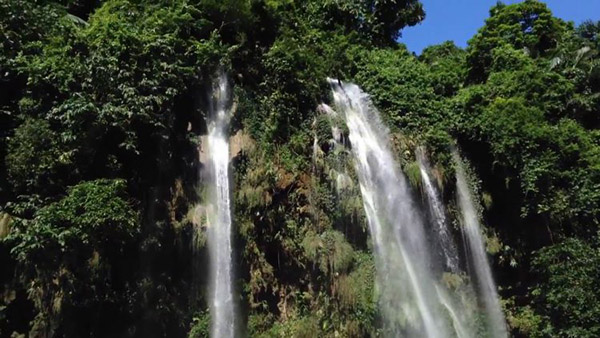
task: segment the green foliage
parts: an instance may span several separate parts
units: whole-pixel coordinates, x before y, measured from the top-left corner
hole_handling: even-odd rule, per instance
[[[59,201],[40,209],[32,220],[19,219],[15,221],[10,233],[4,242],[12,247],[11,254],[19,264],[19,277],[27,288],[28,298],[34,305],[37,312],[36,320],[30,331],[31,336],[44,332],[54,332],[59,329],[70,334],[81,334],[82,327],[61,318],[77,318],[78,311],[88,312],[103,307],[114,307],[125,306],[122,298],[127,292],[125,281],[118,277],[118,267],[126,257],[128,249],[135,243],[139,233],[138,216],[128,201],[125,191],[125,182],[118,180],[100,180],[82,183],[69,189],[68,195]],[[118,322],[114,327],[105,329],[110,330],[119,329]],[[93,317],[86,320],[93,323]]]
[[[286,143],[294,133],[307,133],[308,121],[313,115],[315,107],[330,92],[325,80],[326,75],[347,74],[351,72],[352,60],[358,52],[356,44],[358,40],[355,34],[346,35],[337,35],[301,25],[297,28],[285,28],[270,47],[262,56],[260,63],[264,77],[260,83],[259,90],[260,96],[256,99],[258,106],[246,116],[241,116],[245,121],[245,125],[250,126],[252,134],[257,140],[262,141],[265,148],[271,147],[275,143]]]
[[[364,253],[357,253],[355,260],[355,268],[347,275],[340,278],[338,284],[341,308],[352,309],[356,320],[366,333],[369,329],[369,323],[372,323],[377,312],[374,283],[375,279],[375,267],[372,256]]]
[[[192,326],[188,334],[188,338],[209,338],[210,322],[210,314],[207,312],[203,312],[193,318]]]
[[[427,123],[426,120],[438,118],[439,112],[436,97],[426,65],[420,62],[405,49],[399,48],[397,49],[377,49],[366,52],[361,60],[361,65],[355,79],[371,96],[376,107],[378,107],[392,126],[414,128]]]
[[[56,178],[60,172],[70,162],[67,154],[62,151],[57,133],[52,130],[48,122],[44,120],[27,120],[15,130],[15,134],[9,141],[6,159],[8,178],[15,191],[20,193],[30,191],[35,191],[39,193],[48,192],[54,192],[61,187],[62,182]]]
[[[561,20],[552,16],[551,12],[544,3],[536,0],[527,0],[523,2],[511,5],[506,5],[499,3],[490,10],[490,15],[485,24],[469,42],[467,61],[469,65],[469,81],[482,82],[489,73],[489,68],[493,59],[493,50],[507,44],[518,50],[523,50],[534,57],[546,55],[556,47],[569,26]]]
[[[534,312],[529,306],[516,307],[513,303],[511,307],[515,308],[515,312],[513,314],[512,312],[507,315],[507,320],[509,325],[513,328],[520,334],[525,336],[534,338],[537,337],[544,337],[543,333],[544,321],[542,317]]]
[[[346,30],[355,30],[369,39],[381,44],[389,45],[399,37],[399,32],[403,27],[417,25],[425,16],[422,5],[419,1],[411,0],[403,0],[399,1],[393,0],[374,1],[370,0],[355,0],[345,1],[327,0],[325,1],[310,1],[308,7],[311,12],[322,25],[330,26],[337,25],[343,26]]]
[[[318,318],[314,316],[307,316],[288,320],[283,323],[278,323],[266,332],[256,335],[256,337],[267,338],[276,338],[291,337],[308,338],[312,337],[316,334],[319,335],[324,333],[319,324]]]
[[[227,52],[208,22],[196,8],[182,3],[165,4],[159,1],[146,4],[135,4],[128,1],[107,1],[90,17],[88,25],[82,26],[66,23],[66,33],[53,38],[36,53],[22,56],[17,59],[20,71],[28,76],[29,100],[35,103],[26,113],[49,120],[61,131],[60,137],[67,145],[69,152],[83,162],[96,161],[105,166],[107,159],[98,158],[90,149],[103,147],[122,164],[128,160],[122,156],[138,156],[153,151],[147,135],[159,139],[173,123],[175,100],[194,87],[211,77],[219,62]],[[204,77],[198,78],[198,70],[202,70]]]
[[[63,252],[67,254],[79,254],[78,246],[89,245],[89,249],[95,248],[102,254],[104,250],[117,253],[121,251],[126,243],[132,240],[138,232],[137,225],[137,215],[126,200],[125,191],[125,181],[99,180],[80,184],[70,189],[68,195],[59,201],[39,210],[33,220],[29,221],[23,220],[16,226],[7,240],[19,243],[12,250],[12,254],[16,256],[18,261],[25,263],[32,262],[41,263],[39,259],[44,259],[49,264],[61,264],[62,260],[55,257],[49,258],[44,254],[51,251],[56,253]]]
[[[490,99],[490,93],[480,92],[490,89],[501,92],[518,82],[522,87],[531,81],[537,81],[536,77],[525,78],[525,74],[503,72],[491,74],[487,87],[481,88],[475,87],[456,97],[461,110],[468,112],[472,109],[478,113],[475,118],[462,114],[458,115],[460,128],[468,129],[472,137],[489,142],[492,153],[498,162],[518,171],[523,195],[527,204],[522,206],[524,217],[533,214],[550,213],[551,219],[559,223],[572,222],[582,216],[594,219],[597,215],[598,209],[592,206],[599,202],[597,194],[591,192],[598,183],[598,147],[594,137],[570,119],[562,119],[555,124],[547,122],[550,116],[544,116],[544,108],[547,115],[553,105],[551,101],[546,99],[548,92],[553,90],[552,81],[545,80],[546,88],[540,95],[533,94],[534,88],[524,91],[528,97],[521,98],[518,90],[510,90],[503,95],[513,95],[508,99],[500,97]],[[491,100],[485,103],[485,108],[479,106],[473,100]],[[576,168],[589,168],[583,172]],[[515,81],[512,76],[519,76],[519,80]],[[537,102],[533,106],[525,102]]]
[[[330,140],[333,138],[331,130],[332,126],[332,123],[327,115],[321,114],[316,117],[315,123],[315,136],[317,139],[321,148],[326,148],[328,145]]]
[[[11,61],[21,52],[31,52],[35,50],[32,47],[40,45],[35,42],[46,41],[48,37],[60,32],[61,28],[60,24],[65,13],[57,6],[49,2],[41,2],[41,3],[22,1],[3,1],[0,5],[0,13],[3,17],[2,21],[1,40],[3,51],[0,57],[0,64],[3,70],[11,69]],[[11,79],[11,74],[7,74],[3,79],[3,84],[6,78]]]
[[[425,48],[419,58],[423,62],[429,66],[435,93],[442,96],[453,96],[462,86],[466,77],[466,55],[465,51],[455,46],[453,42],[448,41],[441,44]]]
[[[269,313],[270,314],[253,314],[249,316],[248,321],[248,336],[255,337],[259,336],[262,333],[268,331],[271,326],[273,326],[273,315]]]
[[[600,21],[595,22],[591,20],[587,20],[582,23],[578,26],[576,30],[578,35],[582,38],[590,42],[595,45],[596,49],[600,48],[600,37],[599,39],[600,31]]]
[[[600,280],[600,249],[598,245],[598,240],[596,236],[590,244],[580,239],[570,238],[561,243],[540,250],[536,255],[533,261],[533,269],[539,276],[539,281],[531,292],[538,311],[543,316],[544,322],[541,332],[531,336],[588,337],[597,337],[600,333],[600,325],[597,320],[600,315],[600,299],[598,299],[597,285]]]
[[[412,161],[407,164],[404,169],[405,172],[409,181],[413,187],[417,188],[421,186],[422,179],[418,162],[414,161]]]
[[[320,270],[327,274],[337,274],[346,272],[352,263],[354,251],[352,247],[345,239],[343,234],[337,231],[327,231],[318,236],[307,234],[302,243],[306,257],[318,265]]]

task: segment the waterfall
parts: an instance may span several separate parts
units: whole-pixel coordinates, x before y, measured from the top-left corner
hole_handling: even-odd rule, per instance
[[[427,201],[434,228],[434,236],[442,252],[445,266],[448,271],[454,273],[459,273],[459,258],[455,243],[449,229],[444,206],[436,189],[430,177],[430,169],[428,161],[425,155],[424,149],[420,147],[416,151],[416,157],[418,162],[421,175],[421,180],[427,197]]]
[[[336,106],[342,112],[349,129],[349,138],[359,179],[360,188],[372,238],[377,269],[379,301],[385,329],[390,336],[433,337],[451,336],[452,329],[448,322],[448,317],[443,311],[443,305],[436,292],[437,285],[430,272],[430,259],[423,225],[406,180],[395,162],[391,151],[387,146],[390,134],[381,122],[377,112],[372,106],[367,95],[362,92],[358,86],[351,84],[342,84],[337,80],[330,80]]]
[[[233,290],[232,235],[231,203],[229,169],[230,154],[229,149],[228,126],[230,116],[228,111],[229,97],[229,84],[225,74],[221,74],[214,86],[210,100],[210,108],[208,120],[208,133],[207,142],[210,176],[210,206],[208,214],[208,243],[210,259],[210,283],[211,337],[235,337],[235,306]]]
[[[504,316],[500,306],[496,285],[493,279],[479,226],[478,217],[472,198],[461,159],[455,150],[453,155],[456,166],[456,173],[457,195],[459,205],[462,215],[463,231],[469,255],[468,255],[474,275],[475,283],[478,295],[485,308],[489,334],[493,337],[508,337]]]

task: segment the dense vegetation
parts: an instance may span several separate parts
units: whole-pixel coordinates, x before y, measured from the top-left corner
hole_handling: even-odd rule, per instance
[[[423,21],[425,13],[418,0],[0,0],[0,292],[0,337],[204,337],[210,321],[205,299],[206,271],[204,243],[197,235],[193,209],[201,200],[197,151],[198,135],[205,135],[206,93],[217,71],[224,68],[234,82],[235,116],[230,130],[246,141],[234,158],[236,257],[242,312],[249,335],[268,337],[355,337],[377,335],[379,325],[373,285],[374,267],[358,187],[346,181],[341,194],[334,173],[344,171],[354,177],[346,152],[331,146],[330,122],[317,111],[319,102],[331,102],[326,76],[354,81],[371,94],[393,133],[399,159],[418,190],[418,175],[411,175],[414,146],[427,145],[451,210],[454,186],[448,148],[456,141],[470,163],[488,238],[488,245],[512,335],[536,337],[599,337],[600,329],[600,23],[590,21],[576,27],[555,17],[542,2],[531,0],[512,5],[496,4],[489,18],[464,51],[450,42],[428,48],[418,57],[396,42],[402,28]],[[317,136],[319,148],[313,155],[313,138]]]

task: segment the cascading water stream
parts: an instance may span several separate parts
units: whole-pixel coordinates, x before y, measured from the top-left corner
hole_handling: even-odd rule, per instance
[[[431,170],[423,149],[419,148],[415,151],[421,175],[421,179],[427,198],[428,204],[434,225],[434,236],[442,250],[445,266],[451,273],[459,273],[459,257],[454,240],[449,229],[444,207],[437,190],[434,185],[430,177]]]
[[[457,197],[460,209],[462,214],[463,232],[468,249],[470,264],[474,274],[475,283],[478,295],[485,308],[489,333],[491,337],[500,338],[508,337],[504,315],[501,309],[497,290],[488,261],[478,221],[478,217],[467,181],[465,172],[460,157],[455,150],[453,155],[456,166]]]
[[[218,338],[227,338],[235,336],[235,306],[233,290],[232,229],[229,166],[229,140],[227,132],[230,117],[227,110],[229,101],[229,86],[226,75],[221,74],[212,92],[208,126],[208,156],[210,163],[210,207],[208,213],[209,226],[208,231],[208,243],[210,258],[211,286],[210,298],[211,321],[211,337]]]
[[[436,283],[429,271],[430,264],[429,251],[425,238],[423,225],[409,190],[406,179],[398,168],[388,147],[389,133],[380,121],[378,113],[371,105],[368,97],[354,84],[342,84],[336,80],[329,80],[332,87],[335,104],[342,113],[349,129],[349,138],[356,165],[364,207],[367,217],[374,247],[380,298],[380,307],[383,315],[387,333],[392,336],[431,337],[439,337],[452,336],[452,329],[443,313],[443,305],[436,292]]]
[[[441,249],[445,265],[446,271],[456,275],[462,275],[459,263],[460,260],[455,242],[450,230],[446,214],[444,205],[436,188],[431,178],[431,168],[423,147],[418,147],[415,152],[421,175],[421,179],[425,192],[429,209],[433,224],[432,235],[434,241]],[[443,288],[437,287],[436,290],[441,301],[451,318],[457,337],[474,337],[474,319],[472,311],[472,306],[468,302],[468,297],[473,291],[470,285],[463,285],[460,291],[457,289],[454,299]]]

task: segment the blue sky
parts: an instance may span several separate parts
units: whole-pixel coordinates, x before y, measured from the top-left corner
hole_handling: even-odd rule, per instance
[[[402,36],[398,41],[406,44],[410,50],[419,54],[423,48],[449,40],[453,40],[458,46],[465,47],[467,42],[484,23],[485,19],[489,16],[489,10],[498,0],[421,0],[426,12],[426,18],[422,23],[416,26],[407,28],[402,31]],[[600,0],[546,0],[545,2],[556,16],[568,21],[573,21],[578,24],[587,19],[600,20]],[[503,2],[508,4],[522,2],[518,0],[504,0]]]

